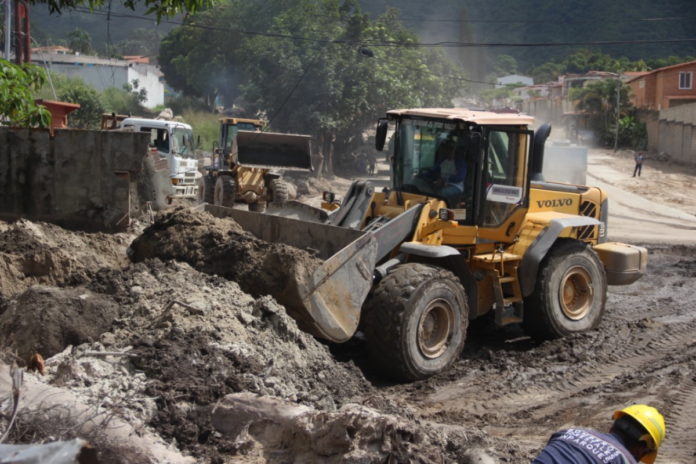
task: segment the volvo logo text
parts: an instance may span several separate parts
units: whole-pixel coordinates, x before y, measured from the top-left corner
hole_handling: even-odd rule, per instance
[[[569,198],[564,199],[542,200],[537,200],[537,204],[539,208],[545,207],[546,208],[555,207],[572,206],[573,200]]]

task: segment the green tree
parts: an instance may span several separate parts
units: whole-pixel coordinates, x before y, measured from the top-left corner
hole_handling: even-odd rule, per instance
[[[630,86],[615,79],[605,79],[592,82],[581,88],[571,89],[569,97],[574,100],[577,109],[589,115],[590,119],[590,125],[604,145],[612,146],[615,140],[617,124],[619,125],[619,145],[629,144],[635,146],[641,142],[635,138],[640,134],[640,130],[633,121],[635,109],[630,102]],[[620,105],[617,119],[617,90],[618,88]]]
[[[162,42],[160,60],[168,82],[185,93],[205,96],[210,102],[221,95],[228,105],[239,95],[243,98],[248,115],[262,113],[268,116],[274,129],[314,135],[318,152],[324,156],[323,172],[332,173],[334,159],[343,157],[361,143],[363,131],[389,108],[408,106],[451,106],[451,99],[457,95],[462,73],[441,54],[408,45],[417,43],[417,37],[400,25],[396,10],[390,10],[377,20],[370,20],[353,0],[273,0],[256,4],[235,0],[189,19],[212,28],[203,31],[182,27],[172,32]],[[370,47],[370,43],[377,44],[397,43],[402,46]],[[243,34],[244,30],[255,30],[259,35]],[[308,37],[314,40],[294,40],[290,37]],[[214,31],[219,28],[222,33],[218,41]],[[200,40],[202,33],[209,36],[207,40]]]
[[[58,99],[62,101],[80,104],[80,108],[69,115],[68,120],[69,126],[74,128],[95,129],[99,127],[101,116],[105,111],[98,92],[79,78],[64,78],[62,83],[58,86],[57,91]]]
[[[135,11],[136,6],[143,6],[147,8],[146,14],[154,14],[159,21],[161,18],[183,13],[193,13],[209,7],[214,2],[211,0],[121,0],[121,4],[130,9]],[[64,10],[71,10],[78,7],[85,6],[92,8],[97,8],[105,4],[110,3],[106,0],[29,0],[29,3],[36,5],[45,4],[51,13],[55,13],[59,14]]]
[[[119,42],[114,46],[114,50],[119,56],[130,55],[139,55],[151,57],[156,57],[158,54],[161,38],[160,34],[157,30],[149,28],[138,28],[131,31],[127,39]]]
[[[42,87],[45,77],[45,72],[37,66],[26,64],[19,66],[0,58],[0,122],[12,126],[33,126],[46,127],[50,125],[51,115],[44,107],[36,104],[32,93]]]
[[[134,92],[123,89],[114,88],[112,87],[104,90],[101,95],[101,101],[105,112],[112,113],[132,115],[140,115],[147,112],[140,103],[138,95]]]
[[[513,57],[509,55],[502,54],[496,56],[494,64],[494,73],[496,77],[507,75],[514,74],[518,72],[518,67],[517,60]]]
[[[85,31],[76,27],[68,36],[68,47],[75,52],[87,55],[94,54],[94,50],[92,46],[92,40],[90,35]]]
[[[104,108],[102,103],[100,94],[92,87],[86,83],[79,77],[67,77],[51,72],[50,76],[52,85],[45,84],[36,94],[37,97],[47,99],[55,99],[66,102],[79,104],[80,108],[70,113],[68,117],[68,125],[73,128],[94,129],[99,127],[101,116],[104,112]]]

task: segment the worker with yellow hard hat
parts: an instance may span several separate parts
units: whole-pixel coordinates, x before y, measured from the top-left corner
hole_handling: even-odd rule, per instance
[[[532,464],[635,464],[639,462],[651,464],[655,461],[658,450],[664,440],[666,431],[664,417],[656,408],[642,404],[635,404],[614,412],[613,416],[614,422],[608,434],[585,428],[570,428],[553,434],[546,446],[534,460]]]

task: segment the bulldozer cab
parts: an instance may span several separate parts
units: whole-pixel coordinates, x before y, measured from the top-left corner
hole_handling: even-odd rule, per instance
[[[444,200],[461,226],[478,226],[479,236],[501,241],[514,236],[529,205],[529,177],[533,132],[527,129],[533,120],[530,116],[454,109],[391,111],[380,124],[391,122],[395,124],[393,163],[393,188],[397,191],[421,194]],[[378,149],[386,134],[381,137],[378,129]]]

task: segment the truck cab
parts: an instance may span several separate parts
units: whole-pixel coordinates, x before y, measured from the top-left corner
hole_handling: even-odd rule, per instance
[[[196,198],[198,194],[198,179],[202,176],[198,171],[198,161],[195,157],[194,149],[193,132],[191,126],[181,122],[130,117],[122,120],[119,126],[124,129],[129,128],[142,132],[148,132],[150,136],[150,150],[158,153],[162,159],[166,159],[169,166],[170,177],[175,197],[184,198]]]

